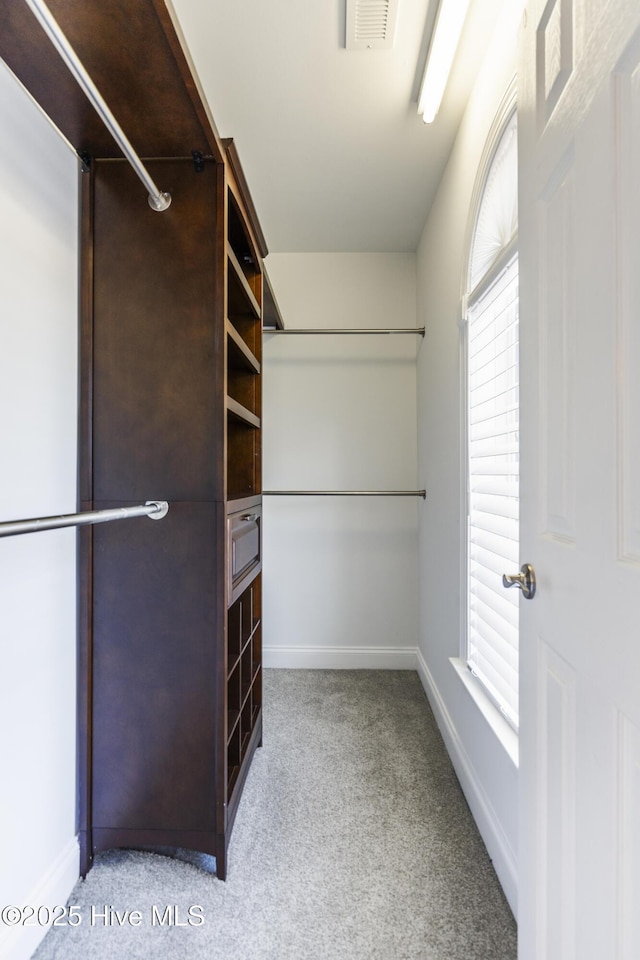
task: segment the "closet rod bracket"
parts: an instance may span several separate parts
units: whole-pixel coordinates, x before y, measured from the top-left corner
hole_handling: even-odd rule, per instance
[[[167,192],[159,192],[156,196],[156,194],[149,193],[148,200],[149,205],[154,211],[161,212],[165,211],[171,205],[171,195]]]

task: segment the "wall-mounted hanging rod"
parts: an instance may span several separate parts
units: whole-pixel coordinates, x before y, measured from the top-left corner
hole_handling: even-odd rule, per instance
[[[264,333],[281,335],[285,334],[298,335],[319,335],[323,334],[340,335],[368,335],[383,334],[387,335],[400,334],[408,334],[425,336],[425,327],[418,328],[314,328],[302,329],[298,328],[272,329],[265,328]]]
[[[84,92],[149,193],[148,201],[151,208],[159,212],[166,210],[171,202],[170,194],[159,190],[124,133],[49,10],[43,0],[24,0],[29,7],[77,82]]]
[[[417,496],[426,499],[426,490],[395,490],[391,491],[369,490],[326,490],[322,491],[318,490],[271,490],[263,491],[263,496],[378,496],[401,497]]]
[[[147,501],[144,505],[109,509],[81,513],[14,521],[0,522],[0,537],[10,536],[73,526],[78,526],[127,519],[135,517],[146,516],[154,520],[159,520],[165,517],[170,505],[165,501]]]

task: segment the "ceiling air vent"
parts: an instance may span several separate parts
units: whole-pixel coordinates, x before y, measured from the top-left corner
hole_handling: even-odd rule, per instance
[[[397,8],[399,0],[346,0],[346,49],[387,49],[393,46]]]

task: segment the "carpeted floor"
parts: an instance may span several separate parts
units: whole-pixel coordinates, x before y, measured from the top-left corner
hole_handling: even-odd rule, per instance
[[[222,884],[210,872],[214,863],[207,857],[185,853],[177,860],[151,853],[116,851],[100,856],[86,880],[79,882],[69,902],[78,906],[79,925],[51,929],[33,960],[100,960],[104,958],[182,960],[463,960],[516,960],[516,926],[452,769],[416,673],[395,671],[304,671],[270,670],[265,671],[264,747],[258,750],[248,779],[230,845],[228,880]],[[113,912],[139,911],[140,916],[129,914],[121,927]]]

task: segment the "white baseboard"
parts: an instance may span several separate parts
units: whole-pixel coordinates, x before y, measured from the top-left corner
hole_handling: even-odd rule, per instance
[[[42,906],[52,908],[56,906],[64,906],[79,877],[79,847],[77,838],[73,837],[64,848],[45,874],[40,879],[25,900],[15,905],[20,907],[29,906],[37,907]],[[46,934],[48,926],[7,926],[0,924],[0,957],[4,960],[29,960]]]
[[[267,668],[312,669],[388,669],[417,670],[416,647],[393,648],[337,647],[319,647],[265,646],[263,650],[263,665]]]
[[[516,857],[488,796],[476,773],[468,754],[459,736],[424,658],[418,648],[416,655],[418,672],[459,781],[514,916],[517,917],[517,894],[518,886]]]

